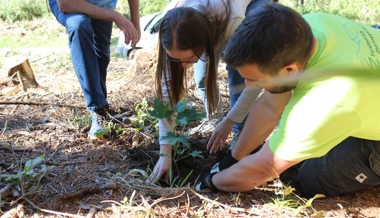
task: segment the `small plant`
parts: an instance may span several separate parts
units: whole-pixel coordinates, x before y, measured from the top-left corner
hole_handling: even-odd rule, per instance
[[[21,181],[25,181],[24,180],[33,178],[33,176],[34,172],[33,167],[39,164],[44,161],[44,155],[42,155],[32,160],[29,160],[25,163],[23,171],[19,171],[16,175],[11,175],[6,179],[4,180],[9,181],[10,181],[14,184],[20,184]]]
[[[135,104],[135,110],[137,114],[137,116],[133,118],[132,119],[132,125],[138,129],[142,129],[145,127],[147,127],[157,123],[157,119],[153,117],[150,116],[148,112],[148,103],[144,97],[141,101],[137,101]]]
[[[118,137],[122,136],[126,134],[125,130],[120,126],[112,122],[106,122],[103,127],[103,129],[96,132],[95,135],[97,137],[101,137],[112,132]]]
[[[194,158],[198,157],[200,158],[204,158],[201,151],[194,150],[192,151],[190,144],[188,141],[188,137],[185,132],[185,128],[189,122],[201,120],[203,115],[194,109],[191,104],[188,100],[178,102],[173,109],[170,109],[170,104],[168,101],[165,105],[160,99],[154,99],[153,110],[148,111],[151,116],[160,119],[170,119],[175,116],[173,132],[168,132],[167,135],[160,138],[163,140],[168,140],[173,147],[173,151],[172,153],[174,166],[175,166],[179,176],[180,172],[177,165],[177,162],[187,157],[191,156]],[[166,156],[171,154],[160,154],[160,156]],[[188,174],[186,178],[190,177]]]
[[[73,122],[75,122],[79,124],[79,126],[86,126],[91,124],[91,118],[88,114],[84,115],[81,115],[77,107],[73,110]]]
[[[265,188],[262,190],[274,190],[276,194],[277,195],[281,197],[277,198],[271,198],[272,202],[266,204],[268,205],[277,207],[282,208],[286,208],[291,211],[296,215],[304,214],[307,216],[308,211],[306,211],[306,209],[310,209],[314,212],[316,212],[314,208],[312,206],[312,202],[317,198],[322,198],[326,197],[322,194],[318,194],[313,197],[314,198],[308,199],[302,198],[296,194],[294,193],[294,189],[293,187],[284,185],[281,181],[274,180],[274,185],[275,189],[265,189]]]
[[[169,180],[169,186],[172,188],[176,186],[177,187],[183,187],[187,181],[188,179],[191,175],[193,171],[192,169],[187,176],[182,180],[179,180],[179,176],[178,176],[174,178],[173,177],[173,173],[172,169],[170,169]],[[176,182],[178,179],[178,184],[176,184]]]

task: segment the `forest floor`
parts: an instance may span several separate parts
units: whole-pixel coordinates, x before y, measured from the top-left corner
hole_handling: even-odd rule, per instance
[[[380,217],[380,187],[374,187],[346,196],[313,199],[312,204],[304,197],[297,176],[298,165],[286,171],[275,181],[245,193],[227,193],[197,192],[194,188],[197,181],[207,174],[213,165],[222,159],[227,150],[228,144],[224,150],[209,156],[205,148],[211,133],[201,131],[188,135],[192,150],[201,151],[204,158],[187,157],[177,163],[178,170],[173,170],[173,178],[179,178],[170,184],[149,185],[144,182],[158,159],[157,129],[144,115],[153,103],[154,97],[154,69],[156,61],[155,53],[152,49],[138,50],[130,61],[113,54],[107,80],[108,100],[112,108],[125,116],[124,122],[110,125],[112,130],[103,141],[88,139],[89,119],[83,96],[72,66],[68,48],[31,48],[25,47],[16,49],[0,49],[1,68],[0,77],[0,211],[1,217],[251,217]],[[18,79],[6,77],[8,73],[9,57],[20,55],[28,58],[39,86],[35,87],[25,81],[27,92],[23,91]],[[33,28],[25,28],[25,25],[2,27],[1,34],[14,34],[14,37],[24,37],[40,28],[46,27],[46,21],[37,21]],[[218,81],[224,104],[223,115],[229,110],[227,75],[225,65],[220,63]],[[202,111],[203,106],[196,89],[190,71],[188,76],[189,97],[195,109]],[[65,37],[64,31],[54,24],[49,24],[49,28],[59,32],[59,37]],[[192,122],[187,128],[196,127],[200,122]],[[14,94],[7,93],[8,89],[16,90]],[[226,142],[231,142],[232,134]]]

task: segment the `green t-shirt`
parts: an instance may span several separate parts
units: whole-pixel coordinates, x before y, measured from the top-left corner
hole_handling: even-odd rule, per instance
[[[322,156],[342,141],[350,136],[373,140],[380,140],[380,31],[372,27],[357,23],[338,16],[325,14],[310,14],[302,16],[310,25],[317,42],[316,50],[308,62],[304,72],[296,88],[292,90],[292,97],[284,111],[277,129],[269,141],[269,145],[274,154],[285,160],[303,160]]]

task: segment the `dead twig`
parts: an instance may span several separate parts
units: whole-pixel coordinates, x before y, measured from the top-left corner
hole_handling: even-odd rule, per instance
[[[65,213],[53,211],[52,210],[48,210],[41,208],[37,206],[32,202],[29,199],[25,198],[23,198],[27,201],[35,208],[43,212],[53,214],[62,216],[66,217],[67,215],[67,217],[82,218],[86,218],[86,217],[78,215]]]
[[[66,144],[73,134],[72,132],[57,148],[55,150],[46,161],[49,161],[52,157],[59,149],[62,145]]]
[[[201,199],[204,200],[205,200],[213,204],[218,205],[222,207],[231,211],[233,211],[249,213],[246,209],[243,208],[231,207],[225,204],[221,203],[218,202],[210,199],[201,195],[192,189],[190,188],[186,188]]]
[[[19,152],[30,152],[34,149],[23,148],[25,149],[21,148],[14,148],[10,147],[0,146],[0,150],[10,151]]]
[[[71,198],[79,197],[81,196],[88,193],[97,193],[105,189],[106,190],[116,190],[118,187],[116,183],[112,182],[102,185],[92,186],[92,185],[85,188],[81,190],[71,193],[65,195],[55,196],[58,198],[66,198],[64,199]]]
[[[60,104],[53,103],[35,102],[31,102],[13,101],[3,101],[5,102],[0,102],[0,105],[27,105],[44,106],[53,106],[64,107],[75,108],[86,109],[85,107],[81,106],[76,106]]]

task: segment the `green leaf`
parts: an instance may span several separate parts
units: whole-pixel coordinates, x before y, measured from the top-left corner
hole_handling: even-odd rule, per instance
[[[178,141],[179,141],[189,149],[191,149],[190,144],[187,139],[188,137],[185,135],[179,134],[181,135],[177,136]]]
[[[180,184],[179,187],[183,187],[183,186],[186,182],[192,173],[193,171],[192,169],[191,171]]]
[[[175,110],[178,114],[179,113],[185,110],[186,107],[189,102],[188,100],[186,100],[178,102],[174,108],[174,112]]]
[[[181,112],[177,114],[177,121],[178,125],[182,126],[183,125],[187,124],[192,121],[202,120],[203,114],[198,112],[192,107],[184,109],[182,112]]]
[[[39,156],[36,158],[32,160],[32,167],[33,167],[44,161],[44,159],[45,155],[40,155],[42,156]]]
[[[165,105],[161,100],[155,98],[153,106],[153,110],[148,110],[148,113],[153,117],[160,119],[169,118],[172,116],[173,112],[173,110],[170,110],[170,104],[168,101]]]
[[[30,170],[32,165],[32,160],[28,160],[25,164],[24,169],[26,172]]]
[[[103,129],[96,132],[95,131],[95,136],[98,137],[104,136],[105,135],[110,132],[111,132],[111,127],[107,126],[103,128]]]
[[[188,124],[187,118],[185,117],[178,116],[179,114],[177,116],[177,120],[175,121],[177,121],[177,125],[180,126],[182,126]]]
[[[180,155],[184,154],[184,152],[188,149],[186,148],[182,149],[177,150],[177,154]]]
[[[201,151],[195,150],[190,153],[189,154],[194,158],[198,157],[204,159],[204,156],[203,156]]]
[[[305,205],[302,205],[297,208],[295,212],[296,215],[297,213],[297,215],[303,210],[306,208],[312,208],[312,203],[315,199],[320,198],[325,198],[326,196],[322,194],[316,194],[315,196],[307,201]]]
[[[190,144],[187,139],[187,136],[183,135],[175,136],[176,135],[172,132],[168,132],[166,136],[161,137],[161,140],[168,140],[170,144],[174,145],[178,143],[179,142],[186,146],[189,150],[190,148]]]
[[[27,173],[24,174],[28,175],[32,175],[34,172],[34,170],[32,169],[25,172]]]

